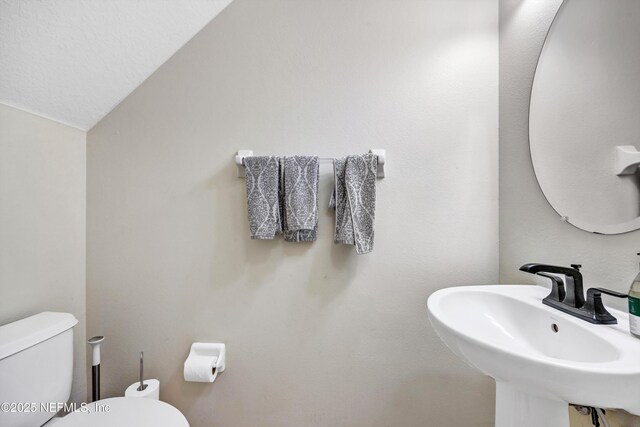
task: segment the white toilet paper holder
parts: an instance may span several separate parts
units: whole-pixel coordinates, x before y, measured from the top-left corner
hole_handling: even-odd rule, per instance
[[[632,145],[627,145],[625,146],[616,146],[615,157],[615,172],[618,176],[635,174],[640,164],[640,152]]]
[[[185,377],[186,375],[186,370],[187,362],[193,359],[211,358],[213,359],[212,370],[211,375],[212,373],[214,380],[217,375],[225,370],[226,366],[226,346],[222,343],[199,343],[197,342],[192,344],[189,354],[185,363]]]

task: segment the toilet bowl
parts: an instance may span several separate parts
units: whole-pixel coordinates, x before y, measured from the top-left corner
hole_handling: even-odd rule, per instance
[[[142,398],[117,397],[102,400],[88,404],[85,408],[59,418],[54,418],[42,427],[142,427],[189,427],[187,420],[181,412],[174,407],[162,401]]]
[[[100,400],[87,405],[77,406],[74,411],[63,417],[54,417],[56,409],[51,411],[46,408],[49,403],[62,404],[70,400],[73,369],[73,328],[78,322],[72,314],[65,313],[44,312],[0,327],[0,402],[30,403],[30,411],[0,411],[0,426],[7,427],[189,427],[187,420],[176,408],[162,401],[143,398],[119,397]]]

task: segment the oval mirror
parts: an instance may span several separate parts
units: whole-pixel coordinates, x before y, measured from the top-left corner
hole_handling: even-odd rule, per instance
[[[564,0],[548,33],[537,65],[530,101],[529,128],[531,158],[538,182],[548,202],[563,219],[581,229],[591,232],[605,234],[625,233],[640,228],[640,183],[638,169],[640,151],[640,0]]]

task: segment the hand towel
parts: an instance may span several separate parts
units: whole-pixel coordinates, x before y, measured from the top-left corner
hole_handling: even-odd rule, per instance
[[[283,158],[282,181],[282,188],[284,204],[283,215],[283,227],[285,240],[291,242],[304,242],[315,241],[317,237],[318,211],[319,163],[317,156],[295,156]]]
[[[330,201],[330,208],[335,209],[335,226],[334,243],[355,245],[353,226],[350,207],[346,191],[347,189],[345,181],[347,157],[339,159],[334,159],[334,189]]]
[[[252,239],[274,239],[276,235],[282,233],[280,198],[280,159],[275,156],[252,156],[244,158],[246,177],[246,187],[250,235]]]
[[[334,159],[334,166],[335,184],[330,206],[335,208],[336,214],[335,242],[355,245],[357,255],[372,252],[374,243],[374,233],[376,192],[377,155],[368,153],[361,155],[354,155],[341,159]]]

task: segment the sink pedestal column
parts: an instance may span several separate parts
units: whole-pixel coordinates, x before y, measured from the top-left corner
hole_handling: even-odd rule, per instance
[[[543,426],[564,427],[570,427],[568,403],[562,401],[539,397],[524,392],[511,386],[510,384],[496,381],[496,427],[539,427]]]

